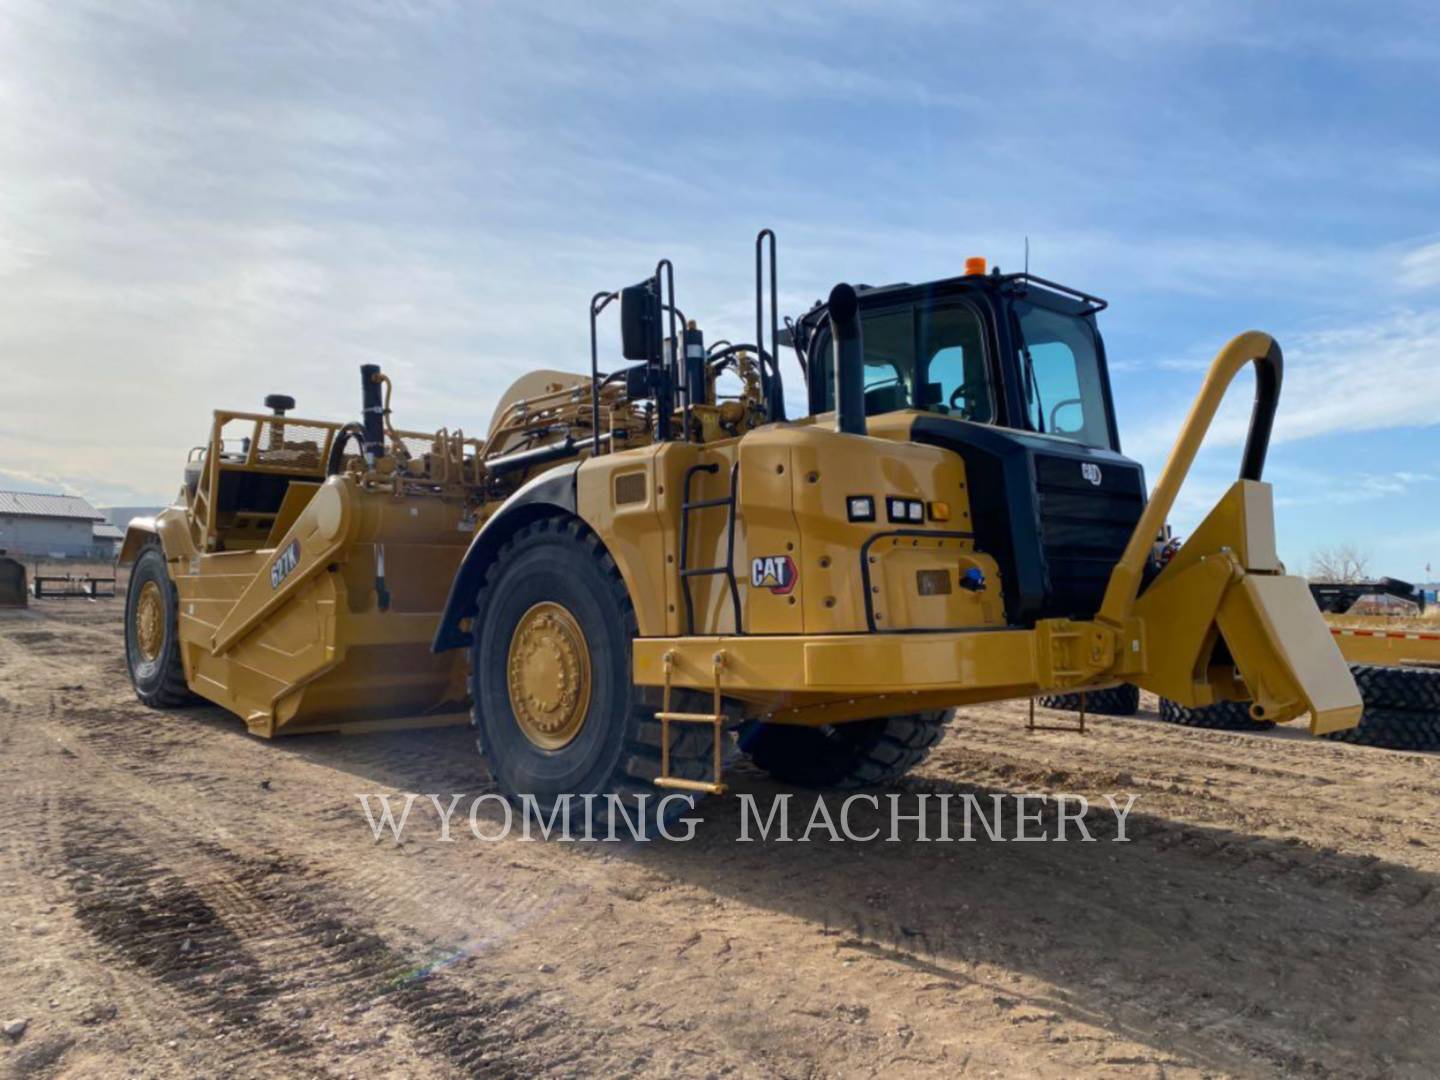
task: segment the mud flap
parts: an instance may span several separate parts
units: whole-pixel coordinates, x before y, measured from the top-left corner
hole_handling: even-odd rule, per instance
[[[1249,574],[1225,591],[1215,620],[1253,698],[1252,711],[1256,718],[1285,722],[1309,710],[1311,733],[1318,735],[1356,727],[1362,711],[1361,698],[1345,662],[1302,579],[1287,575]]]

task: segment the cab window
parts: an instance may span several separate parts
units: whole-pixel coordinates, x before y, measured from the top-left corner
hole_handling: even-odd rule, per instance
[[[993,395],[983,347],[981,323],[971,308],[961,306],[918,310],[920,351],[927,385],[923,407],[976,422],[989,423],[994,421]]]
[[[904,311],[877,314],[862,318],[866,413],[875,415],[907,408],[914,376],[913,318],[910,309]]]
[[[936,308],[919,306],[862,315],[866,414],[875,415],[906,409],[918,409],[985,423],[995,421],[994,397],[979,316],[968,305],[959,304]],[[834,408],[833,366],[822,361],[816,374],[824,380],[824,408]],[[830,358],[829,332],[824,332],[817,351],[820,357]]]
[[[1023,301],[1014,305],[1021,339],[1020,360],[1028,424],[1032,430],[1065,437],[1094,447],[1109,448],[1111,444],[1098,352],[1093,331],[1086,320]]]

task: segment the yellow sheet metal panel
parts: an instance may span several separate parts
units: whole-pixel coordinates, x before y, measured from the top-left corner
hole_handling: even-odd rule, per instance
[[[1240,572],[1236,561],[1229,555],[1214,553],[1188,560],[1186,565],[1169,565],[1134,604],[1135,616],[1142,621],[1148,663],[1133,675],[1133,680],[1143,688],[1192,708],[1215,704],[1216,695],[1206,670],[1220,631],[1214,622],[1225,591]]]
[[[577,472],[577,513],[603,542],[617,565],[636,612],[639,631],[643,636],[680,633],[683,618],[678,575],[679,517],[685,470],[699,461],[699,447],[686,443],[656,444],[585,461]],[[700,512],[693,521],[701,529],[712,529],[724,513]],[[703,482],[696,485],[696,499],[719,489]],[[644,477],[644,496],[637,500],[632,493],[638,488],[637,476]],[[707,547],[704,536],[696,538],[701,551]],[[619,490],[624,499],[617,500],[617,481],[626,481]],[[692,554],[692,564],[700,566],[697,555]]]
[[[884,690],[951,687],[969,689],[1039,683],[1032,633],[1021,630],[951,634],[909,634],[892,637],[866,639],[847,636],[808,641],[804,651],[805,686],[812,689],[859,690]]]
[[[791,448],[791,482],[795,524],[798,530],[797,585],[806,633],[846,633],[867,631],[866,588],[879,629],[950,628],[1002,624],[998,568],[990,557],[976,554],[969,534],[972,530],[963,461],[955,454],[940,448],[899,441],[908,435],[914,414],[903,413],[871,418],[871,436],[842,435],[821,424],[776,432]],[[887,498],[903,498],[926,509],[920,521],[888,521]],[[960,573],[973,566],[983,570],[989,587],[982,595],[959,588]],[[851,521],[846,500],[857,495],[871,499],[874,521]],[[948,520],[933,521],[932,506],[944,502]]]
[[[1223,550],[1233,557],[1242,570],[1270,573],[1279,569],[1275,551],[1275,535],[1272,488],[1265,482],[1240,480],[1233,482],[1200,524],[1187,538],[1161,575],[1180,573],[1193,563]]]
[[[142,549],[149,543],[157,539],[158,536],[155,517],[142,517],[132,519],[127,526],[122,545],[116,560],[118,565],[129,565],[137,559]]]
[[[747,634],[794,634],[804,629],[803,603],[810,590],[809,573],[794,504],[795,479],[801,470],[814,467],[794,460],[795,449],[818,435],[815,428],[797,429],[774,427],[755,431],[739,442],[739,513],[742,530],[736,570],[739,577],[745,609],[745,629]]]
[[[267,617],[289,601],[317,574],[322,573],[344,546],[356,539],[348,533],[360,522],[359,498],[351,482],[334,477],[311,500],[281,544],[268,552],[263,568],[255,576],[216,630],[209,647],[219,655],[259,628]]]
[[[320,489],[321,483],[292,480],[287,486],[264,546],[274,548],[289,531],[301,513]]]
[[[1242,564],[1249,572],[1279,572],[1280,566],[1277,551],[1273,507],[1273,489],[1268,483],[1241,480],[1236,485],[1241,489],[1243,501],[1243,531]]]
[[[708,634],[729,633],[736,629],[736,613],[727,577],[722,574],[692,575],[688,580],[696,633]],[[729,510],[725,505],[693,509],[689,514],[688,566],[693,569],[726,565]],[[714,471],[699,471],[692,476],[689,494],[690,502],[700,502],[727,498],[730,492],[732,470],[738,451],[737,441],[707,445],[692,456],[675,455],[679,466],[690,460],[699,465],[714,466]],[[677,596],[671,624],[674,633],[686,632],[684,596],[679,577],[679,507],[683,497],[684,471],[677,468],[674,482],[674,527],[670,541],[677,558],[670,580]],[[746,625],[746,548],[747,524],[742,510],[736,519],[735,550],[733,565],[741,607],[738,617],[742,626]]]
[[[877,629],[947,629],[1004,625],[1003,602],[1000,594],[998,566],[990,556],[975,552],[973,540],[940,536],[884,536],[871,543],[864,556],[870,591]],[[960,585],[965,572],[972,567],[982,572],[988,587],[981,591],[970,591]]]
[[[1270,720],[1285,721],[1310,711],[1312,735],[1355,727],[1361,714],[1361,699],[1348,667],[1319,614],[1305,581],[1292,576],[1249,575],[1227,591],[1218,615],[1219,627],[1255,702]]]
[[[193,690],[243,717],[252,731],[266,737],[290,730],[327,730],[345,727],[351,721],[374,723],[418,715],[464,698],[465,653],[459,651],[433,656],[428,648],[440,610],[470,536],[461,503],[441,498],[398,496],[388,489],[362,489],[343,476],[310,493],[292,528],[274,549],[181,554],[170,563],[178,591],[182,654]],[[380,610],[375,582],[383,547],[388,606]]]
[[[722,499],[729,493],[731,465],[739,463],[734,570],[741,598],[742,626],[750,634],[863,632],[867,627],[862,553],[875,575],[869,586],[882,603],[877,611],[881,628],[997,626],[1003,623],[998,566],[966,537],[907,540],[902,548],[884,540],[899,532],[968,533],[971,528],[963,465],[958,456],[938,448],[842,434],[814,425],[762,427],[741,440],[703,446],[675,442],[587,461],[578,472],[578,511],[614,556],[634,603],[642,637],[685,633],[685,608],[679,573],[680,511],[687,469],[714,464],[716,470],[692,475],[690,500]],[[723,574],[689,578],[697,634],[731,633],[735,628],[732,600]],[[689,513],[688,568],[724,565],[728,514],[723,507],[707,507]],[[900,496],[925,505],[944,502],[948,521],[887,522],[886,496]],[[873,499],[876,521],[850,522],[845,499],[859,493]],[[987,590],[975,594],[959,588],[960,575],[972,566],[984,573]],[[898,435],[911,421],[903,415],[891,424]]]
[[[839,697],[829,697],[817,703],[801,695],[789,695],[786,700],[762,710],[767,722],[803,726],[821,726],[879,717],[886,717],[921,711],[933,711],[1029,696],[1034,690],[1023,686],[1011,687],[986,687],[966,691],[954,689],[937,690],[921,690],[861,695],[849,694]]]

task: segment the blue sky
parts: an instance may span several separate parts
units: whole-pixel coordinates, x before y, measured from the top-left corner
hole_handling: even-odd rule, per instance
[[[1374,571],[1415,579],[1440,557],[1440,17],[1430,4],[1266,5],[835,4],[795,13],[758,3],[627,5],[47,3],[7,0],[0,24],[0,364],[9,406],[0,415],[0,485],[77,490],[101,502],[164,502],[175,490],[185,449],[203,439],[210,408],[256,406],[267,391],[292,392],[307,415],[352,416],[356,364],[377,360],[397,376],[396,408],[405,427],[486,427],[494,399],[526,368],[586,366],[588,295],[641,277],[662,253],[675,260],[680,304],[714,336],[750,326],[751,239],[762,224],[779,231],[782,308],[798,313],[839,279],[873,282],[950,276],[971,253],[1017,269],[1028,235],[1033,270],[1102,295],[1124,445],[1155,475],[1209,357],[1232,334],[1251,327],[1272,331],[1287,349],[1287,381],[1271,459],[1283,558],[1302,570],[1314,548],[1352,541],[1371,552]],[[1237,465],[1250,388],[1238,387],[1174,521],[1187,529],[1226,485]]]

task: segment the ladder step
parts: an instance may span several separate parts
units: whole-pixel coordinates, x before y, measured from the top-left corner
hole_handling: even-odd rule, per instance
[[[656,787],[718,795],[723,794],[727,789],[726,784],[690,780],[671,777],[660,777],[653,782]]]
[[[658,720],[666,722],[682,722],[722,724],[728,719],[724,715],[674,712],[657,712],[653,715]]]
[[[682,500],[680,508],[680,542],[678,574],[685,604],[685,627],[688,634],[695,634],[695,615],[690,578],[723,575],[728,583],[733,613],[734,633],[742,634],[740,597],[734,567],[739,465],[738,459],[730,468],[728,492],[724,497],[691,500],[692,479],[696,473],[717,474],[720,467],[718,463],[692,465],[685,472],[682,487]],[[689,567],[690,516],[693,511],[722,507],[727,509],[726,534],[726,565],[714,567]]]

